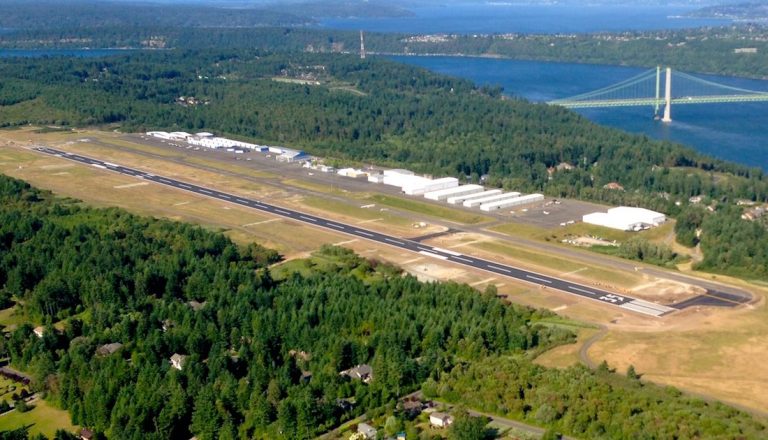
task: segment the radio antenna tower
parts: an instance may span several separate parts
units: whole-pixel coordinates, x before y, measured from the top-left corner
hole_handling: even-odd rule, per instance
[[[360,58],[365,60],[366,56],[364,41],[364,37],[362,29],[360,32]]]

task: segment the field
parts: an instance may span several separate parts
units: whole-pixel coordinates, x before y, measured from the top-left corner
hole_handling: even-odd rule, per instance
[[[6,309],[0,310],[0,324],[5,330],[9,331],[13,330],[20,325],[28,322],[28,318],[22,314],[15,307],[11,307]]]
[[[633,238],[641,238],[653,243],[666,245],[672,247],[676,252],[686,255],[691,254],[691,250],[676,244],[674,237],[674,229],[675,221],[672,219],[661,226],[638,232],[626,232],[580,222],[551,230],[529,225],[513,224],[505,224],[488,228],[490,230],[512,236],[523,237],[554,243],[561,243],[566,239],[570,239],[578,237],[591,237],[609,242],[621,243]]]
[[[376,194],[369,198],[370,201],[394,208],[409,211],[414,213],[426,215],[461,224],[468,224],[472,225],[491,221],[491,218],[478,214],[441,206],[434,204],[380,194]]]
[[[768,330],[768,312],[763,298],[759,305],[744,309],[723,311],[705,310],[695,311],[705,319],[695,325],[684,320],[669,323],[660,330],[636,327],[621,328],[610,331],[589,350],[588,356],[596,362],[605,360],[619,371],[624,371],[632,363],[644,379],[671,385],[706,396],[715,396],[726,401],[768,416],[768,371],[763,367],[768,361],[768,349],[763,342]]]
[[[56,430],[61,429],[72,432],[78,432],[78,427],[72,424],[69,415],[66,411],[56,408],[47,402],[41,399],[37,399],[30,404],[35,407],[28,412],[22,413],[14,410],[0,416],[0,431],[17,429],[28,425],[31,434],[41,433],[49,438],[53,438]]]
[[[119,206],[137,213],[193,222],[225,233],[240,243],[256,241],[280,251],[288,260],[307,256],[324,243],[342,244],[364,256],[394,262],[423,280],[451,280],[472,285],[481,290],[491,283],[510,301],[550,309],[566,317],[606,327],[606,333],[592,345],[586,353],[593,362],[604,360],[622,372],[631,362],[646,379],[732,402],[757,411],[768,410],[768,370],[762,367],[768,362],[768,346],[761,341],[768,332],[768,314],[763,297],[768,289],[763,286],[717,277],[749,289],[761,299],[757,304],[735,309],[693,308],[662,319],[651,319],[553,291],[511,281],[503,276],[475,271],[375,243],[273,217],[219,201],[79,165],[19,148],[31,140],[199,183],[309,211],[330,213],[367,228],[411,237],[425,233],[412,227],[413,220],[432,217],[480,228],[489,219],[474,213],[388,195],[347,193],[292,178],[284,185],[266,171],[256,171],[243,178],[246,169],[237,163],[220,164],[197,157],[186,157],[182,163],[161,155],[149,157],[95,143],[116,141],[112,133],[35,133],[26,129],[0,132],[0,172],[26,180],[35,185],[98,206]],[[457,233],[429,240],[431,245],[523,265],[532,269],[585,282],[600,282],[618,289],[653,291],[658,288],[654,278],[641,272],[623,271],[505,243],[503,239],[483,234],[481,230],[471,233]],[[517,237],[555,241],[563,234],[597,235],[612,239],[622,239],[580,224],[549,231],[535,226],[514,224],[493,229]],[[559,368],[582,359],[581,344],[595,335],[596,329],[579,329],[579,343],[541,355],[537,362]],[[672,225],[642,233],[651,241],[665,241],[671,229]],[[15,323],[21,318],[0,310],[0,323]],[[294,263],[289,261],[282,270],[301,270]],[[376,205],[376,210],[360,207],[368,202]],[[75,142],[84,136],[96,142]],[[158,148],[146,147],[153,155]],[[16,143],[3,146],[3,140]],[[711,279],[712,275],[696,274]]]
[[[507,257],[509,263],[523,266],[555,276],[568,277],[588,283],[601,279],[603,288],[629,289],[642,283],[644,279],[638,274],[604,268],[578,261],[569,260],[531,249],[512,245],[477,234],[455,234],[450,237],[436,239],[432,241],[434,245],[489,258]]]

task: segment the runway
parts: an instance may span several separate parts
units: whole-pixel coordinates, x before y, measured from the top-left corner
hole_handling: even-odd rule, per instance
[[[387,235],[355,226],[338,222],[309,214],[193,184],[84,156],[47,147],[34,147],[36,151],[63,158],[98,168],[115,172],[250,208],[304,223],[402,249],[435,259],[486,271],[495,274],[536,285],[543,289],[551,289],[556,290],[649,316],[660,317],[677,309],[665,306],[561,279],[445,249],[424,245],[419,242]]]

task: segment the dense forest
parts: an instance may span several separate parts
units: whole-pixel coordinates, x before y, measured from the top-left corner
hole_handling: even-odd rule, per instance
[[[116,26],[123,27],[125,32],[136,28],[152,26],[197,27],[228,27],[235,28],[265,26],[299,25],[307,23],[307,18],[302,17],[272,9],[260,8],[227,8],[201,4],[187,4],[182,7],[177,5],[157,3],[127,3],[114,1],[86,1],[78,0],[56,1],[41,1],[5,0],[3,13],[0,17],[0,28],[34,30],[57,29],[95,28]]]
[[[681,146],[602,127],[564,109],[503,97],[499,89],[474,86],[471,82],[439,75],[381,59],[363,60],[348,55],[295,53],[277,54],[259,50],[226,50],[145,51],[98,59],[48,58],[11,58],[0,66],[0,120],[5,127],[30,123],[65,125],[119,124],[126,132],[153,129],[199,131],[204,129],[268,143],[278,142],[322,156],[346,160],[407,167],[424,173],[459,176],[463,179],[516,190],[645,207],[676,216],[692,196],[702,196],[726,206],[739,198],[761,202],[768,198],[768,181],[762,171],[710,158]],[[765,259],[753,258],[753,252],[718,254],[713,250],[709,258],[719,258],[720,263],[703,263],[700,268],[722,272],[727,266],[739,266],[745,273],[764,278],[768,272]],[[718,211],[714,216],[738,228],[744,221]],[[179,96],[194,97],[199,105],[179,105]],[[754,235],[757,249],[768,247],[767,237]],[[603,189],[610,182],[619,182],[627,191]],[[563,162],[573,165],[571,170],[551,172]],[[718,236],[726,247],[733,243],[728,236]]]
[[[768,27],[756,25],[677,30],[582,34],[538,34],[444,35],[426,36],[391,33],[366,33],[366,47],[369,52],[383,54],[436,54],[504,57],[514,59],[653,67],[666,64],[680,71],[760,78],[768,78]],[[273,51],[341,52],[353,53],[359,50],[359,36],[357,32],[298,26],[282,28],[244,28],[236,24],[251,19],[251,14],[267,22],[278,20],[266,15],[244,13],[231,22],[199,29],[192,23],[185,26],[178,21],[163,24],[164,17],[172,18],[179,13],[175,11],[145,20],[137,18],[134,27],[120,21],[101,20],[98,25],[62,26],[52,22],[47,26],[37,25],[22,27],[0,34],[0,48],[100,48],[104,47],[198,49],[210,48],[231,49],[267,49]],[[736,52],[741,48],[755,48],[755,53]],[[289,12],[300,14],[302,7],[293,7]],[[148,11],[142,10],[136,17],[143,17]],[[218,12],[209,19],[215,21]],[[194,14],[184,20],[194,20]],[[335,12],[328,9],[326,16]],[[0,29],[4,26],[0,17]],[[10,29],[17,26],[6,24]]]
[[[502,98],[498,89],[478,88],[468,81],[442,76],[384,60],[360,60],[350,56],[313,54],[270,54],[258,51],[218,51],[145,52],[104,59],[9,59],[0,68],[0,99],[3,124],[48,123],[63,125],[120,123],[126,131],[156,128],[195,130],[206,128],[222,133],[245,136],[266,142],[284,142],[316,154],[386,164],[407,164],[418,171],[463,176],[475,181],[487,173],[493,184],[526,190],[545,190],[563,196],[581,196],[595,199],[611,197],[612,193],[601,194],[602,186],[611,181],[650,193],[667,193],[675,197],[704,196],[766,200],[768,185],[761,171],[713,159],[680,146],[600,127],[572,112],[555,107]],[[178,96],[194,97],[208,104],[193,106],[177,105]],[[566,161],[575,169],[550,176],[547,169]],[[713,171],[738,175],[727,185],[718,185]],[[319,85],[278,82],[281,78],[318,81]],[[656,197],[654,204],[674,206],[674,201]]]
[[[531,355],[572,340],[574,334],[551,323],[552,313],[502,303],[491,290],[482,294],[465,285],[450,283],[421,283],[392,266],[361,258],[342,248],[324,246],[313,259],[295,262],[275,280],[268,266],[280,259],[274,252],[255,245],[239,247],[220,234],[189,225],[134,216],[117,209],[91,209],[37,190],[20,181],[0,176],[0,288],[32,322],[45,324],[42,338],[34,334],[30,323],[14,329],[0,347],[14,366],[33,375],[32,387],[70,412],[73,422],[116,439],[169,439],[196,436],[200,439],[309,438],[361,413],[392,411],[398,398],[423,386],[425,394],[569,433],[597,438],[623,438],[642,432],[646,438],[761,438],[767,427],[741,411],[683,396],[677,391],[640,383],[636,374],[625,380],[602,369],[593,373],[581,367],[553,371],[532,364]],[[353,380],[338,373],[365,362],[372,367],[371,381]],[[476,432],[478,420],[462,418],[455,432]],[[179,370],[171,366],[174,353],[186,356]],[[23,430],[0,434],[7,439],[26,438]],[[55,438],[70,440],[64,432]]]
[[[425,284],[386,265],[362,259],[342,248],[326,247],[318,254],[325,264],[290,273],[283,281],[273,280],[266,266],[279,260],[275,253],[255,245],[240,248],[222,235],[190,225],[137,217],[116,209],[96,210],[57,200],[18,181],[0,177],[0,287],[32,321],[46,325],[43,338],[34,335],[30,324],[15,329],[1,347],[14,366],[32,373],[34,388],[47,392],[49,399],[70,411],[74,423],[93,428],[115,439],[220,438],[309,438],[350,417],[391,402],[451,368],[458,361],[470,361],[492,354],[513,354],[571,341],[571,332],[535,323],[551,313],[506,305],[493,295],[482,295],[468,286],[453,284]],[[363,363],[371,364],[374,379],[368,384],[341,376],[338,372]],[[169,360],[174,353],[187,356],[181,371],[171,368]],[[105,353],[99,347],[116,342],[122,345]]]
[[[428,381],[424,386],[424,393],[455,402],[459,402],[482,411],[503,415],[550,427],[578,438],[601,439],[713,439],[764,438],[768,433],[766,427],[721,404],[705,402],[683,396],[677,390],[643,383],[632,366],[623,377],[613,373],[604,362],[595,372],[581,366],[560,370],[548,369],[514,357],[491,357],[474,363],[458,365],[438,382]]]
[[[217,4],[213,2],[203,2],[189,1],[182,5],[160,2],[105,0],[42,0],[33,2],[22,0],[3,0],[3,13],[0,17],[0,29],[23,30],[41,30],[121,27],[124,33],[130,33],[134,29],[145,27],[173,28],[250,28],[268,26],[299,26],[317,23],[316,17],[386,17],[411,15],[406,9],[383,1],[337,1],[330,3],[316,0],[300,1],[267,1],[237,4]]]

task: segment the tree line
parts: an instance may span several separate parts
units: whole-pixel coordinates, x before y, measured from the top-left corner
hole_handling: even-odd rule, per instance
[[[439,381],[428,380],[424,387],[425,394],[454,402],[459,402],[482,411],[525,421],[580,438],[601,439],[631,438],[654,439],[667,438],[682,439],[757,439],[766,437],[768,427],[748,415],[718,403],[707,402],[682,395],[677,389],[644,383],[632,366],[624,376],[614,373],[604,362],[595,372],[581,365],[564,369],[547,369],[521,357],[496,357],[490,356],[478,362],[458,365]]]
[[[118,439],[218,438],[309,438],[371,409],[394,403],[399,397],[417,389],[426,378],[437,378],[459,361],[471,361],[491,354],[520,353],[572,341],[573,333],[537,323],[552,313],[503,304],[494,294],[483,295],[468,286],[451,283],[422,283],[387,265],[365,260],[342,248],[325,247],[317,254],[325,263],[275,281],[268,266],[279,260],[277,253],[256,245],[238,246],[221,234],[190,225],[134,216],[118,209],[93,209],[58,200],[19,181],[0,177],[0,283],[3,292],[30,321],[11,332],[0,348],[15,367],[31,373],[33,389],[47,393],[49,400],[68,410],[74,423]],[[374,379],[368,384],[339,374],[359,364],[370,364]],[[180,372],[170,366],[173,353],[187,356]],[[35,336],[32,322],[44,325],[43,337]],[[121,343],[112,353],[99,348],[112,343]]]
[[[0,68],[0,115],[5,126],[33,123],[64,125],[119,124],[128,132],[155,129],[194,131],[207,130],[269,144],[278,142],[322,156],[356,162],[405,167],[428,174],[460,176],[465,182],[479,182],[512,190],[583,199],[617,205],[644,206],[676,217],[686,207],[688,197],[699,196],[727,205],[741,198],[761,202],[768,200],[768,180],[761,170],[715,159],[681,146],[595,125],[579,115],[563,109],[500,97],[500,91],[381,59],[360,60],[352,56],[330,54],[274,53],[263,50],[218,49],[130,53],[123,56],[94,59],[8,59]],[[767,274],[764,259],[728,258],[746,273]],[[321,83],[317,85],[280,83],[273,78],[300,78],[308,76]],[[181,107],[177,100],[180,96],[194,96],[202,104]],[[727,264],[700,264],[703,270],[728,271]],[[606,183],[619,182],[627,191],[604,189]],[[554,171],[560,163],[572,164],[571,170]],[[726,245],[737,245],[727,235],[719,237]],[[710,216],[723,220],[726,212],[719,210]],[[755,236],[759,247],[768,247],[762,236]],[[674,257],[665,250],[661,260],[671,261]],[[276,31],[262,30],[270,42]],[[309,35],[310,31],[289,31]],[[713,247],[709,258],[717,257]]]
[[[74,5],[70,12],[85,9],[84,13],[62,15],[61,11],[48,7],[24,3],[10,9],[5,22],[0,17],[0,26],[12,29],[0,35],[0,48],[55,48],[112,47],[180,49],[265,49],[282,52],[304,51],[315,52],[355,52],[359,50],[359,34],[355,31],[310,28],[301,26],[313,19],[307,17],[311,8],[304,4],[279,11],[239,10],[199,7],[179,8],[143,5],[130,14],[117,10],[114,5]],[[493,55],[512,59],[653,67],[660,65],[670,65],[681,71],[758,78],[768,77],[768,26],[750,24],[744,25],[689,29],[558,35],[534,34],[445,35],[438,39],[426,40],[410,34],[366,32],[366,47],[370,52],[393,54]],[[374,9],[367,5],[367,15],[395,15],[398,10],[380,4]],[[738,53],[739,48],[755,48],[755,53]],[[340,11],[325,7],[324,13],[329,16]],[[350,3],[338,8],[355,8]]]

